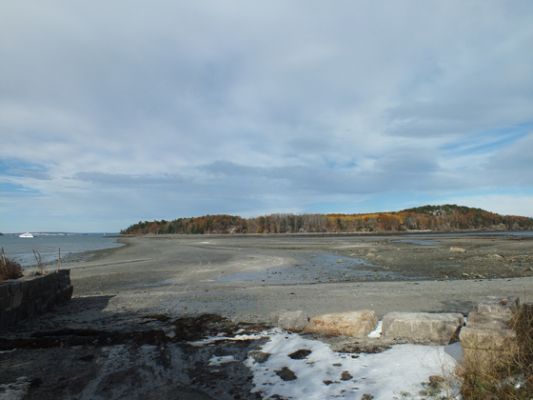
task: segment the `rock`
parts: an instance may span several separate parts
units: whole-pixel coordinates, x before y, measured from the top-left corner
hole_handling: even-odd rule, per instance
[[[17,323],[25,319],[30,319],[35,316],[43,313],[54,307],[67,301],[72,297],[73,288],[70,279],[70,270],[61,270],[56,272],[52,272],[48,274],[37,277],[27,277],[23,279],[14,279],[0,282],[0,332]]]
[[[451,247],[450,247],[449,251],[453,253],[465,253],[466,251],[467,250],[461,247],[453,246]]]
[[[398,312],[393,312],[386,314],[383,318],[383,337],[405,340],[414,343],[429,343],[448,344],[455,338],[463,323],[463,315],[456,313],[420,313]]]
[[[348,353],[379,353],[388,349],[393,345],[399,342],[386,338],[373,338],[363,337],[357,338],[335,337],[331,338],[325,338],[322,340],[329,344],[330,348],[335,352]]]
[[[262,363],[266,362],[269,358],[271,354],[266,352],[264,352],[257,350],[253,350],[248,353],[248,356],[258,363]]]
[[[307,349],[301,349],[289,354],[289,356],[291,359],[300,360],[305,359],[308,355],[312,353],[312,351]]]
[[[374,398],[374,396],[370,394],[366,393],[362,395],[361,400],[373,400]]]
[[[460,337],[461,345],[463,349],[465,361],[470,365],[474,365],[482,370],[484,368],[494,368],[494,366],[499,364],[503,365],[511,361],[515,355],[518,348],[517,337],[516,333],[511,327],[513,319],[519,309],[519,302],[517,298],[511,297],[501,298],[493,297],[489,297],[477,304],[475,310],[469,313],[467,326],[461,330]]]
[[[479,313],[487,316],[494,319],[500,319],[506,321],[510,321],[514,313],[518,310],[519,304],[518,298],[514,297],[507,297],[503,298],[495,297],[491,296],[486,298],[482,301],[477,304],[476,311]]]
[[[503,259],[504,257],[498,254],[490,254],[487,256],[489,259],[493,259],[497,260],[499,259]]]
[[[461,344],[464,349],[489,350],[503,350],[512,347],[516,335],[514,331],[510,329],[498,327],[487,324],[477,324],[472,327],[468,326],[463,328],[460,333],[460,338]]]
[[[471,311],[468,315],[468,327],[480,326],[484,326],[485,328],[498,329],[505,329],[509,328],[509,322],[501,318],[494,318],[489,315],[475,311]]]
[[[464,359],[467,365],[474,365],[482,371],[486,369],[491,369],[498,365],[504,365],[514,359],[517,350],[516,333],[510,329],[495,329],[478,325],[474,327],[466,327],[461,330],[460,337],[461,345],[463,349]]]
[[[446,379],[443,377],[439,375],[433,375],[429,376],[429,386],[434,389],[438,389],[439,388],[445,383]]]
[[[287,367],[284,367],[280,370],[276,370],[275,372],[281,379],[285,381],[290,381],[298,379],[294,372]]]
[[[345,381],[353,379],[353,376],[347,371],[343,371],[341,374],[341,381]]]
[[[309,321],[308,315],[302,310],[295,311],[284,311],[280,313],[277,319],[277,325],[284,330],[298,332],[303,330],[307,325]]]
[[[309,323],[304,330],[305,332],[326,335],[338,336],[342,335],[347,336],[361,337],[366,336],[374,329],[378,321],[378,319],[374,311],[370,310],[355,311],[327,314],[312,317]]]

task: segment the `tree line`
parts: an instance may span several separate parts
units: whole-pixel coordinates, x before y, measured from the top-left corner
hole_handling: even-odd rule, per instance
[[[243,234],[249,233],[256,234],[285,233],[341,233],[364,232],[396,232],[421,230],[442,231],[473,230],[533,230],[533,218],[514,216],[505,216],[480,209],[454,205],[443,205],[441,206],[426,206],[408,209],[396,212],[386,212],[355,214],[274,214],[249,218],[230,215],[207,215],[198,217],[180,218],[170,221],[165,220],[141,221],[121,231],[122,234]]]

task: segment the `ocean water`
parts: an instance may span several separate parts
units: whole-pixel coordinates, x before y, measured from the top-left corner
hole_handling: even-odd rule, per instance
[[[17,234],[5,234],[0,237],[0,245],[4,250],[7,257],[17,261],[23,266],[27,267],[37,264],[33,252],[34,249],[39,252],[44,263],[54,262],[57,258],[59,249],[61,249],[61,256],[64,262],[74,258],[80,253],[118,247],[122,246],[117,240],[116,236],[108,234],[97,234],[59,233],[33,233],[35,238],[19,238]]]

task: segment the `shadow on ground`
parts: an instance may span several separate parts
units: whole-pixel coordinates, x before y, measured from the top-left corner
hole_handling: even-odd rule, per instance
[[[264,326],[235,323],[217,315],[206,315],[173,319],[165,315],[149,315],[109,312],[107,308],[113,296],[75,297],[67,304],[30,322],[21,323],[0,337],[0,397],[47,400],[56,399],[181,399],[185,400],[232,399],[258,399],[258,395],[250,393],[252,374],[243,363],[250,351],[258,348],[265,341],[261,338],[241,341],[224,340],[202,343],[194,342],[204,338],[219,335],[231,336],[237,333],[256,333],[264,330]],[[233,361],[219,365],[209,362],[215,356],[231,356]]]

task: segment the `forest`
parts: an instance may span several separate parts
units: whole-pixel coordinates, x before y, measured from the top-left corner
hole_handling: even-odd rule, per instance
[[[170,221],[165,220],[141,221],[121,231],[121,234],[141,235],[146,234],[263,234],[286,233],[344,233],[428,231],[446,232],[461,231],[510,231],[533,230],[533,218],[517,216],[506,216],[476,208],[453,205],[428,205],[394,212],[384,212],[353,214],[274,214],[249,218],[230,215],[207,215],[198,217],[180,218]]]

